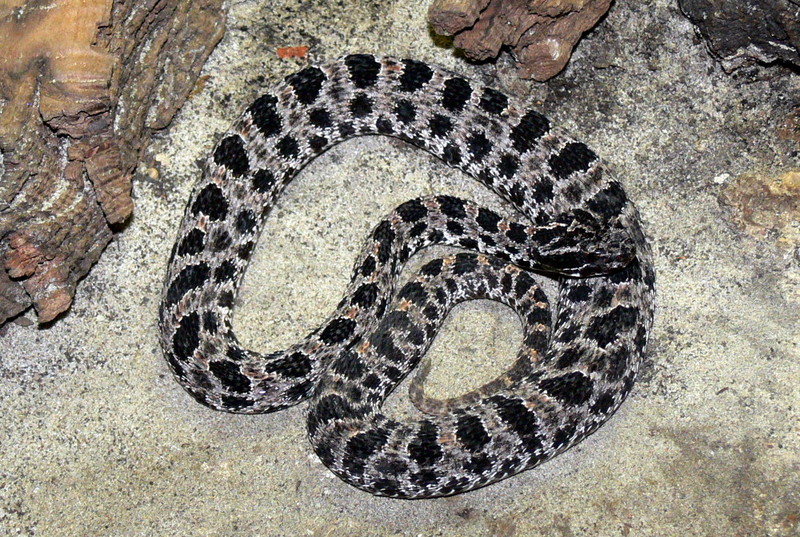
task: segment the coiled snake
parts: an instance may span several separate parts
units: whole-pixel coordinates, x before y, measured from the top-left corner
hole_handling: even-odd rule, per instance
[[[200,402],[219,411],[263,414],[312,398],[306,423],[312,446],[324,463],[345,481],[374,494],[411,499],[447,495],[483,486],[530,468],[569,448],[594,431],[616,411],[631,389],[644,352],[654,310],[654,269],[637,210],[589,147],[558,132],[545,117],[500,92],[422,62],[357,54],[307,68],[291,75],[253,103],[216,146],[188,204],[170,259],[160,310],[161,343],[170,366],[181,385]],[[423,197],[404,203],[376,226],[358,258],[344,298],[325,324],[282,353],[261,354],[241,347],[230,328],[235,295],[263,222],[284,186],[315,156],[344,139],[367,134],[390,135],[412,143],[469,174],[511,203],[521,215],[518,222],[454,196]],[[452,305],[476,297],[502,301],[519,313],[525,338],[514,365],[496,380],[460,398],[444,401],[426,400],[417,382],[410,391],[423,416],[401,422],[381,413],[382,402],[419,361]],[[395,277],[411,254],[433,243],[455,246],[471,251],[432,261],[395,294]],[[559,283],[553,319],[544,296],[530,271],[547,273]]]

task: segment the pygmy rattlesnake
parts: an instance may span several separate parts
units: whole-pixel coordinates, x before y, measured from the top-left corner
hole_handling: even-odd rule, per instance
[[[161,345],[178,380],[198,401],[215,409],[241,413],[271,412],[311,397],[307,428],[313,446],[323,462],[345,481],[375,494],[412,499],[452,494],[483,486],[537,465],[580,441],[606,421],[628,395],[642,359],[654,309],[654,274],[650,250],[641,229],[637,210],[589,147],[556,131],[546,118],[504,94],[423,62],[359,54],[300,70],[257,99],[217,145],[190,200],[171,255],[160,312]],[[367,134],[390,135],[412,143],[469,174],[511,203],[525,220],[515,221],[451,195],[420,198],[403,204],[377,225],[358,259],[344,298],[324,325],[284,352],[265,354],[242,348],[231,330],[231,318],[235,295],[266,215],[288,182],[315,156],[344,139]],[[401,422],[381,414],[383,400],[418,362],[453,304],[472,298],[496,298],[514,308],[522,319],[524,340],[515,364],[502,377],[459,399],[437,402],[424,399],[417,386],[413,391],[425,417]],[[395,295],[395,279],[404,262],[419,249],[432,244],[445,244],[474,251],[431,261]],[[559,283],[552,325],[546,299],[530,272],[546,272]]]

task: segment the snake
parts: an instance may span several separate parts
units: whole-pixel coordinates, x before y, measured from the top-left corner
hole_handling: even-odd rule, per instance
[[[253,102],[214,147],[188,202],[170,256],[159,309],[160,344],[177,382],[200,403],[218,411],[247,414],[272,412],[308,400],[306,427],[311,446],[322,462],[345,482],[375,495],[411,499],[447,496],[485,486],[541,464],[586,438],[612,416],[630,392],[645,354],[655,306],[655,274],[651,250],[636,208],[610,170],[592,150],[555,127],[544,115],[512,96],[426,62],[365,54],[353,54],[309,66],[289,75]],[[260,352],[243,347],[231,329],[237,291],[264,222],[286,185],[315,157],[341,141],[366,134],[394,137],[424,150],[477,180],[511,205],[513,218],[464,199],[443,194],[424,196],[402,203],[374,227],[356,260],[349,284],[335,311],[301,341],[280,352]],[[521,319],[523,340],[513,364],[494,380],[457,398],[438,400],[425,396],[422,384],[431,364],[422,358],[454,305],[474,299],[496,300],[512,308]],[[385,400],[418,365],[419,372],[408,390],[416,407],[407,415],[392,417],[382,411]],[[458,252],[428,262],[401,287],[397,281],[410,256],[432,244],[458,248]],[[543,277],[556,282],[552,306],[539,284]]]

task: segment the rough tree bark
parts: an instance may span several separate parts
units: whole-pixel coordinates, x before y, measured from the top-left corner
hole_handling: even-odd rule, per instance
[[[475,60],[484,60],[498,56],[502,46],[508,46],[518,63],[518,70],[521,77],[544,81],[554,76],[564,68],[570,57],[572,50],[582,34],[593,26],[609,9],[611,0],[434,0],[429,9],[428,18],[435,31],[443,35],[454,35],[454,46],[463,50],[466,56]]]
[[[192,89],[203,64],[224,33],[225,12],[221,0],[148,0],[137,2],[121,0],[13,0],[0,2],[0,219],[0,325],[34,305],[40,323],[51,321],[70,306],[78,280],[88,272],[112,237],[113,231],[126,221],[132,213],[131,176],[152,132],[167,126]]]
[[[710,51],[718,59],[725,70],[729,72],[737,68],[756,62],[766,63],[781,62],[800,67],[800,0],[679,0],[679,4],[683,12],[697,27],[701,35],[706,39]]]

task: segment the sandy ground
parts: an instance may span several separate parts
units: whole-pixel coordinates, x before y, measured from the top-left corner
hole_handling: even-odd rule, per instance
[[[800,536],[800,260],[797,251],[738,232],[717,200],[721,191],[743,172],[774,176],[800,166],[797,142],[778,138],[777,127],[800,98],[800,74],[755,67],[728,76],[715,64],[673,2],[618,2],[600,26],[583,40],[567,71],[546,85],[517,80],[507,56],[495,64],[470,65],[428,34],[424,1],[318,3],[278,0],[232,4],[228,33],[205,69],[211,79],[155,144],[135,183],[136,215],[80,286],[71,312],[48,329],[11,325],[0,341],[0,534],[50,536],[721,536]],[[578,447],[539,468],[487,488],[451,498],[410,502],[373,497],[341,482],[316,460],[304,436],[303,406],[276,414],[250,417],[218,414],[195,403],[173,380],[157,344],[156,308],[174,231],[202,159],[239,110],[273,82],[303,64],[276,58],[276,47],[309,44],[314,60],[360,51],[418,58],[445,66],[529,100],[608,160],[640,208],[657,255],[658,311],[648,359],[633,394],[612,421]],[[302,336],[328,315],[338,301],[361,240],[382,215],[407,198],[438,191],[461,195],[501,209],[505,207],[473,180],[401,142],[364,137],[347,142],[313,162],[288,189],[271,216],[240,296],[236,320],[239,337],[257,349],[276,349]],[[459,307],[436,342],[429,392],[451,396],[493,377],[512,361],[521,328],[513,314],[499,305],[479,301]],[[155,180],[144,171],[151,166],[161,171]]]

